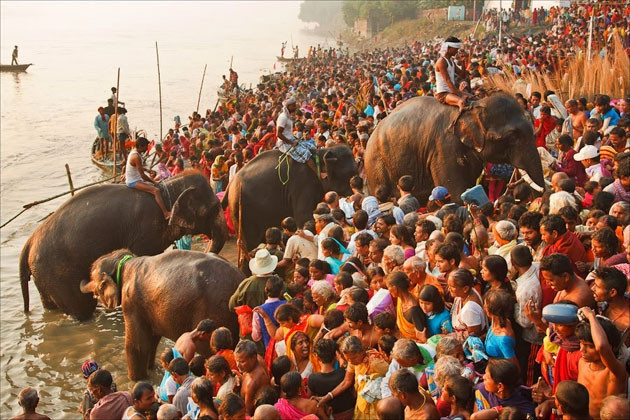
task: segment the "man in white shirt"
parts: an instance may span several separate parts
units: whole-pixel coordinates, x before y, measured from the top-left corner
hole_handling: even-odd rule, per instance
[[[321,245],[322,241],[328,237],[328,233],[336,224],[334,219],[331,214],[314,214],[316,229],[318,231],[317,240],[317,249],[318,247],[317,255],[317,259],[324,260],[325,258]]]
[[[293,135],[293,122],[291,115],[297,108],[296,99],[292,97],[283,102],[283,111],[278,115],[277,122],[277,135],[278,139],[275,147],[284,153],[288,152],[291,147],[296,144],[298,140]]]
[[[587,145],[582,148],[582,150],[574,155],[574,160],[580,161],[585,168],[586,173],[591,181],[598,182],[602,178],[602,174],[601,167],[599,161],[599,150],[595,146]]]
[[[521,338],[516,347],[517,358],[521,367],[522,382],[528,386],[532,386],[534,378],[541,373],[534,371],[540,367],[533,361],[542,343],[542,337],[537,331],[535,326],[527,314],[526,305],[534,305],[539,309],[542,304],[542,290],[539,278],[539,270],[538,263],[534,263],[531,252],[526,245],[518,245],[512,249],[510,255],[513,266],[518,273],[516,291],[515,320],[519,326],[523,328]]]
[[[314,241],[314,235],[310,230],[306,229],[306,223],[303,231],[298,232],[296,221],[291,217],[287,217],[282,221],[281,226],[285,234],[289,236],[284,252],[283,259],[279,262],[277,267],[284,268],[293,264],[294,259],[305,258],[312,260],[317,259],[317,247]]]
[[[360,233],[364,233],[364,232],[369,234],[375,239],[379,237],[375,232],[370,229],[367,229],[368,219],[368,215],[366,211],[362,210],[357,210],[354,214],[352,218],[354,226],[356,230],[351,236],[347,248],[350,253],[354,255],[356,250],[356,246],[355,242]]]

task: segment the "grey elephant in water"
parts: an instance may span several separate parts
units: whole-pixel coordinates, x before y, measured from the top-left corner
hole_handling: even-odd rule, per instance
[[[197,171],[189,170],[160,184],[164,202],[172,211],[171,221],[166,221],[153,196],[122,185],[103,185],[91,187],[79,193],[64,203],[57,211],[38,227],[25,244],[20,257],[20,276],[25,312],[29,311],[29,296],[28,281],[32,275],[46,309],[58,309],[81,320],[89,319],[97,303],[88,296],[81,294],[78,286],[81,280],[88,278],[91,264],[99,257],[116,249],[127,248],[137,255],[154,255],[162,252],[176,240],[185,235],[204,233],[212,238],[211,252],[218,253],[222,248],[227,238],[227,228],[220,203],[204,176]]]
[[[147,370],[154,366],[156,350],[162,336],[175,341],[183,333],[193,330],[199,321],[210,318],[219,325],[229,328],[235,336],[238,330],[236,314],[228,310],[228,301],[244,277],[236,267],[216,255],[193,251],[176,250],[153,256],[136,257],[129,249],[119,249],[99,258],[93,263],[89,280],[81,281],[79,288],[82,293],[91,294],[109,311],[121,305],[125,322],[125,347],[128,377],[132,380],[147,378]]]

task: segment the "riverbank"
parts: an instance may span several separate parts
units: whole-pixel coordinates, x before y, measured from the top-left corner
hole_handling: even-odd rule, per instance
[[[475,30],[476,22],[470,21],[446,21],[437,18],[421,17],[422,18],[403,20],[388,26],[372,38],[366,39],[360,39],[348,28],[343,34],[343,41],[349,44],[353,50],[366,50],[378,48],[399,47],[410,44],[415,41],[424,42],[429,41],[437,37],[455,36],[461,39],[467,38]],[[549,24],[517,27],[504,29],[503,35],[522,36],[529,33],[536,34],[543,32],[549,28]],[[489,36],[497,36],[497,31],[486,32],[484,25],[480,23],[477,28],[475,35],[475,39],[483,39]]]

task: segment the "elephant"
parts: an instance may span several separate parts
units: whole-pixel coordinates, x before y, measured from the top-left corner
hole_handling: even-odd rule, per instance
[[[350,178],[358,173],[352,151],[346,145],[338,145],[330,148],[321,148],[317,150],[318,158],[327,177],[320,180],[315,172],[304,163],[298,163],[288,156],[278,165],[283,155],[279,150],[272,150],[261,153],[241,169],[230,183],[222,202],[224,208],[229,205],[231,219],[238,234],[240,225],[242,232],[241,238],[246,248],[252,251],[264,238],[264,232],[268,227],[279,226],[284,217],[293,216],[299,226],[313,217],[312,213],[316,206],[323,198],[324,192],[335,191],[342,196],[352,194],[349,183]]]
[[[229,299],[245,276],[230,263],[218,256],[195,251],[173,250],[154,256],[135,256],[129,249],[119,249],[98,258],[92,265],[89,281],[84,279],[77,288],[81,293],[93,295],[106,309],[112,310],[121,305],[125,322],[125,347],[128,377],[135,381],[147,377],[147,370],[154,367],[156,349],[162,336],[175,341],[183,333],[194,330],[199,321],[210,318],[219,325],[229,328],[236,337],[238,327],[236,315],[227,309]],[[209,353],[209,346],[205,351]]]
[[[78,286],[80,281],[88,277],[91,264],[99,257],[116,249],[127,248],[137,255],[154,255],[162,252],[177,239],[187,234],[206,234],[212,238],[212,252],[217,253],[221,250],[227,238],[227,227],[220,203],[204,176],[196,170],[188,170],[179,175],[159,183],[165,203],[172,212],[170,220],[166,220],[152,195],[123,185],[108,184],[90,187],[72,197],[64,203],[43,223],[36,229],[26,242],[20,255],[19,270],[25,313],[29,311],[29,297],[28,282],[32,276],[40,294],[44,308],[51,310],[57,309],[82,321],[90,318],[97,304],[91,297],[81,293]]]
[[[434,97],[418,97],[410,99],[397,108],[376,127],[368,142],[364,157],[368,184],[372,190],[383,184],[392,194],[399,178],[404,175],[412,175],[416,181],[412,194],[422,203],[426,203],[432,188],[436,186],[445,186],[455,201],[461,202],[460,196],[467,188],[472,187],[484,168],[484,163],[508,163],[517,168],[525,170],[536,184],[544,188],[544,181],[540,158],[537,152],[533,127],[514,98],[502,92],[494,92],[490,96],[475,102],[459,116],[457,107],[440,104]]]

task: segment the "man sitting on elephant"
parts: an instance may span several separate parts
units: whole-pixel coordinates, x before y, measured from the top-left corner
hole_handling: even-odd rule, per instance
[[[467,100],[470,95],[458,89],[455,85],[455,74],[459,75],[462,79],[466,77],[467,73],[465,69],[458,68],[453,59],[462,45],[461,40],[452,36],[446,39],[441,48],[441,57],[437,60],[435,73],[436,81],[436,97],[441,103],[459,107],[460,113],[464,108]]]
[[[278,115],[277,122],[277,139],[276,148],[292,157],[296,162],[305,163],[317,174],[317,169],[315,163],[311,158],[316,148],[313,139],[308,139],[302,140],[304,125],[299,126],[298,137],[293,136],[293,121],[290,116],[297,108],[296,98],[292,97],[283,102],[283,111]]]
[[[217,327],[216,323],[210,319],[201,320],[194,331],[183,333],[177,340],[174,347],[182,356],[187,362],[191,361],[197,351],[197,344],[205,341],[209,343],[212,334]]]
[[[125,172],[126,180],[126,184],[129,188],[133,188],[145,192],[152,194],[164,215],[165,219],[170,219],[171,213],[166,207],[162,199],[160,191],[155,185],[156,183],[152,178],[145,174],[140,153],[143,153],[147,151],[149,143],[147,139],[143,137],[141,137],[136,140],[135,148],[129,154],[127,160]]]

